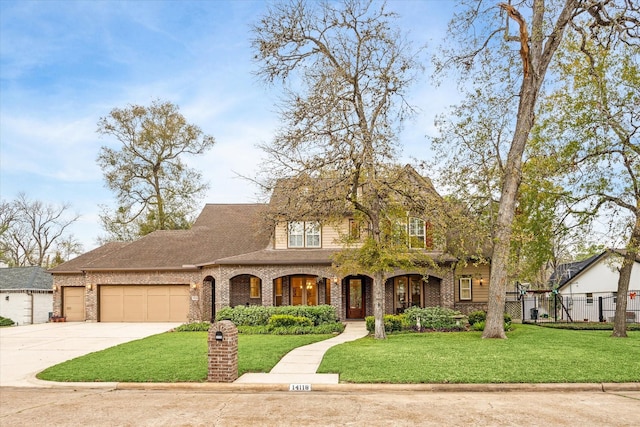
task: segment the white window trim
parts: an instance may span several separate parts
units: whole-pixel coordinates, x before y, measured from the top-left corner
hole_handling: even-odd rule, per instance
[[[322,227],[318,221],[311,221],[307,222],[301,221],[292,221],[287,224],[287,243],[289,248],[322,248]],[[309,242],[314,237],[317,236],[318,245],[314,245]],[[292,237],[296,237],[296,241],[300,241],[301,236],[301,245],[291,243],[297,243],[292,241]],[[309,233],[315,228],[317,228],[317,233]],[[296,234],[292,233],[295,228]],[[300,235],[300,230],[302,234]]]
[[[459,280],[459,297],[460,301],[472,301],[472,278],[470,277],[460,277]],[[466,290],[468,287],[468,294],[469,294],[468,298],[463,298],[463,281],[465,284],[464,289]]]
[[[426,249],[426,221],[420,218],[414,217],[409,217],[407,226],[408,228],[408,241],[409,248],[413,248],[412,243],[413,238],[421,239],[423,245],[415,248],[416,249]],[[419,221],[423,227],[418,227],[412,226],[412,222],[417,222]],[[420,233],[416,233],[417,230]]]

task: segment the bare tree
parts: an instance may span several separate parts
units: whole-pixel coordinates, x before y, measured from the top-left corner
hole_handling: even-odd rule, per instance
[[[44,203],[40,201],[28,199],[24,193],[20,193],[17,199],[10,203],[3,203],[2,212],[3,231],[0,237],[0,251],[4,261],[10,266],[48,266],[48,258],[54,245],[65,239],[74,241],[73,235],[65,235],[67,229],[79,218],[78,214],[68,215],[70,204],[66,203],[59,206]]]
[[[449,46],[453,38],[459,42],[455,48],[445,47],[438,65],[441,71],[451,66],[457,67],[468,77],[476,65],[483,67],[496,67],[495,79],[503,78],[501,72],[520,74],[521,80],[517,96],[518,101],[513,132],[505,165],[496,224],[486,327],[483,334],[483,338],[506,338],[503,323],[503,313],[507,287],[510,244],[516,209],[517,194],[522,178],[523,155],[535,122],[535,113],[548,68],[566,32],[573,25],[590,29],[592,37],[598,39],[609,36],[632,39],[638,36],[638,5],[630,0],[614,0],[605,2],[585,0],[564,0],[550,1],[538,0],[503,3],[496,5],[492,2],[463,0],[459,3],[467,8],[451,20]],[[479,54],[488,51],[493,52],[490,61],[477,62]],[[507,46],[515,42],[519,51],[508,51]],[[518,28],[512,33],[509,26],[512,21]]]
[[[392,267],[383,255],[391,228],[387,225],[400,208],[396,201],[401,192],[399,182],[406,188],[405,172],[394,165],[398,150],[396,135],[403,119],[413,111],[405,98],[406,91],[422,67],[415,60],[417,51],[413,50],[394,25],[395,14],[387,10],[386,4],[369,1],[347,0],[342,3],[294,1],[276,2],[253,28],[253,46],[259,66],[258,75],[268,83],[283,82],[283,96],[280,107],[283,126],[272,142],[262,146],[268,156],[263,184],[267,190],[286,185],[289,191],[282,195],[287,207],[277,213],[297,220],[341,215],[350,211],[371,230],[363,249],[370,256],[360,256],[360,268],[373,275],[375,338],[385,338],[383,319],[385,273]]]

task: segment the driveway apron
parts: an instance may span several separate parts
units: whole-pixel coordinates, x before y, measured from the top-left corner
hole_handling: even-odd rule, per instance
[[[34,375],[48,367],[93,352],[101,350],[123,343],[165,332],[179,325],[181,323],[102,323],[80,322],[57,322],[40,324],[0,328],[0,386],[27,387],[50,387],[49,383],[37,380]]]

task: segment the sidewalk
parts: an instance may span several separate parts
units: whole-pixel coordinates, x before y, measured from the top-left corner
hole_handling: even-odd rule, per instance
[[[358,339],[368,335],[364,322],[359,322],[347,322],[343,333],[335,337],[294,349],[283,357],[269,373],[246,373],[239,378],[234,383],[251,384],[339,384],[339,374],[317,374],[316,372],[327,350],[336,345]]]

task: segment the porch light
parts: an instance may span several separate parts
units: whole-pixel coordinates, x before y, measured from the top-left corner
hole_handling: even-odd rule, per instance
[[[191,289],[195,290],[197,288],[197,284],[194,282],[195,283],[191,283]]]
[[[91,283],[87,283],[89,284],[86,284],[86,289],[90,291],[93,289],[93,285]]]
[[[332,279],[333,284],[337,284],[338,282],[338,277],[334,276]]]
[[[479,280],[480,287],[481,286],[483,286],[483,277],[481,276]]]
[[[54,284],[52,287],[53,292],[56,292],[58,289],[57,285]]]

